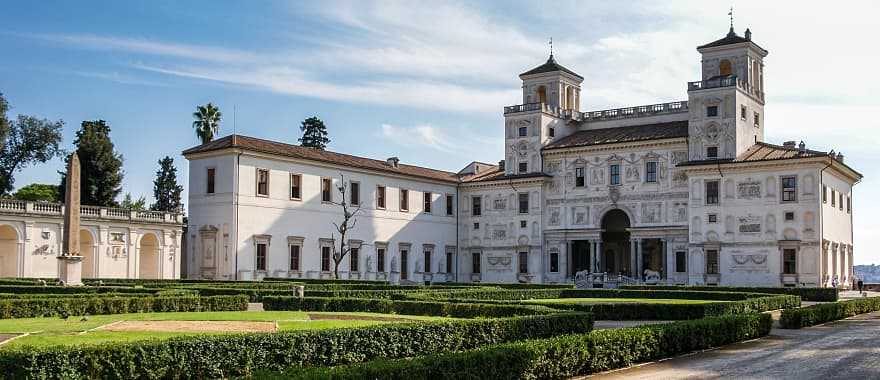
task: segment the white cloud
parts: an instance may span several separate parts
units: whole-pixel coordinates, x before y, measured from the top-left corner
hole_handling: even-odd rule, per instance
[[[401,127],[388,124],[382,124],[380,128],[380,134],[382,138],[403,146],[407,146],[411,148],[418,148],[422,147],[436,150],[447,153],[452,153],[459,150],[443,132],[432,126],[424,124],[411,127]]]

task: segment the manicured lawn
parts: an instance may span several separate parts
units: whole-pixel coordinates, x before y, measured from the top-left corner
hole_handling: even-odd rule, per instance
[[[265,321],[277,323],[278,331],[284,331],[360,327],[388,323],[439,320],[448,318],[367,313],[342,313],[279,311],[247,312],[236,311],[234,312],[181,312],[102,315],[90,316],[85,320],[80,316],[72,316],[65,320],[56,317],[46,318],[6,319],[0,321],[0,333],[31,333],[31,335],[19,338],[0,346],[0,350],[28,345],[42,346],[51,345],[72,345],[130,341],[149,339],[162,339],[179,336],[221,334],[226,332],[189,331],[185,332],[153,331],[104,331],[100,330],[88,331],[118,321]]]
[[[541,304],[556,303],[642,303],[665,304],[698,304],[707,303],[724,302],[726,301],[704,300],[678,299],[655,299],[633,298],[559,298],[555,299],[535,299],[523,301],[529,303]]]

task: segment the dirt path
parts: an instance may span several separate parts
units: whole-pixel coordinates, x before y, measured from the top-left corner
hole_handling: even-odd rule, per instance
[[[2,344],[6,341],[14,338],[20,335],[21,334],[15,334],[3,333],[1,334],[0,335],[0,344]]]
[[[116,323],[105,325],[95,330],[102,331],[139,331],[162,332],[276,332],[276,322],[266,321],[121,321]]]

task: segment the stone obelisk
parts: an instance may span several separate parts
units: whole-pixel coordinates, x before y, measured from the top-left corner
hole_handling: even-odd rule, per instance
[[[59,272],[59,280],[65,285],[71,286],[82,285],[82,257],[80,253],[79,235],[80,225],[80,164],[77,154],[73,152],[68,161],[66,180],[64,212],[63,239],[62,253],[58,257],[60,265]]]

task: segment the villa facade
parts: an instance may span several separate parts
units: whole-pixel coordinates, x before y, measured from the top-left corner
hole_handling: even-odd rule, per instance
[[[598,281],[771,286],[848,286],[853,276],[852,188],[863,177],[845,163],[842,154],[809,150],[803,142],[765,143],[765,100],[763,66],[768,52],[752,41],[750,30],[740,37],[732,28],[724,38],[698,47],[702,60],[701,80],[688,83],[687,100],[609,110],[581,112],[581,76],[557,63],[552,55],[545,63],[522,74],[522,104],[504,107],[505,158],[497,164],[473,162],[457,173],[402,164],[398,159],[376,160],[237,135],[227,136],[182,152],[189,162],[188,278],[257,279],[266,277],[331,278],[334,267],[332,257],[339,244],[333,224],[341,222],[338,187],[344,187],[348,200],[363,211],[348,241],[354,252],[343,260],[341,278],[422,282],[567,282],[586,272]]]

